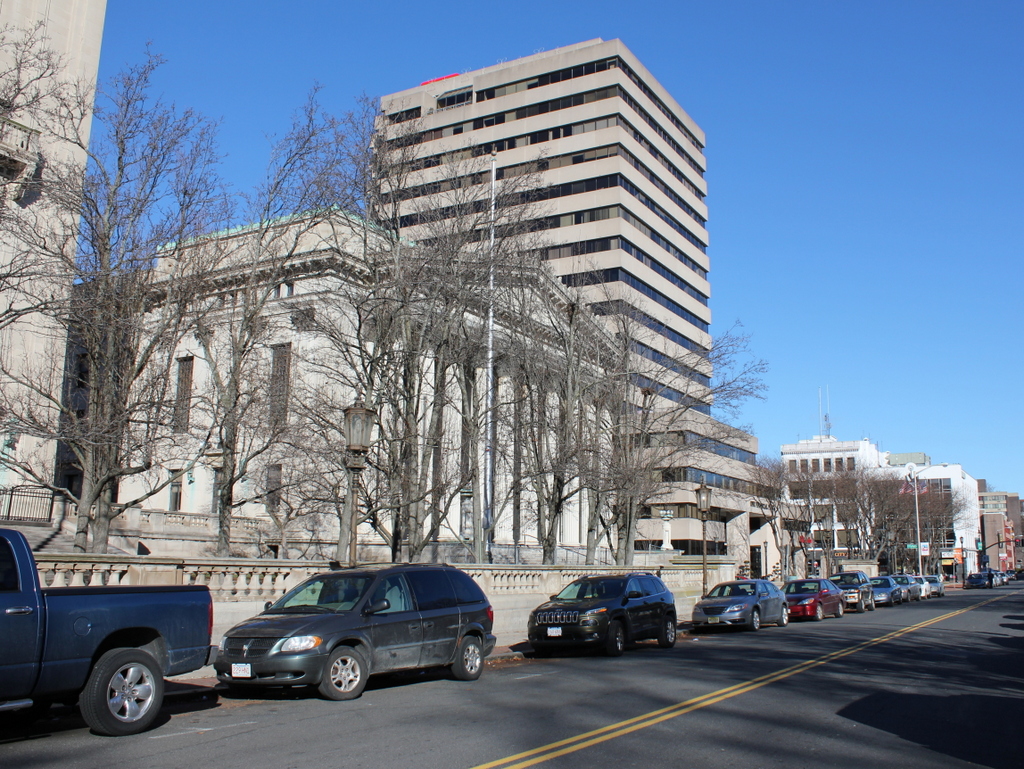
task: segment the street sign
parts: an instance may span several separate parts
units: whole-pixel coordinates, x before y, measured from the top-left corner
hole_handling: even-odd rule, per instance
[[[906,547],[908,548],[906,549],[916,550],[917,548],[917,544],[915,543],[907,543]]]

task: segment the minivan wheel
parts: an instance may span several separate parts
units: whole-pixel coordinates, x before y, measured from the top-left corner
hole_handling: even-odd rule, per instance
[[[605,654],[610,657],[619,657],[624,653],[625,647],[625,633],[622,624],[619,620],[611,620],[608,625],[605,647]]]
[[[355,648],[341,645],[330,654],[325,665],[322,679],[318,687],[319,693],[325,698],[338,701],[355,699],[360,696],[366,685],[369,671],[364,653]]]
[[[676,620],[674,616],[668,616],[663,619],[657,640],[659,647],[664,648],[670,648],[674,647],[677,633]]]
[[[483,656],[480,641],[476,636],[465,636],[459,645],[455,660],[451,667],[452,674],[457,680],[470,681],[480,678],[483,668]]]

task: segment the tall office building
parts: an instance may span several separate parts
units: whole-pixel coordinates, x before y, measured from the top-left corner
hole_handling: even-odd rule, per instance
[[[746,468],[757,452],[756,438],[737,431],[725,431],[711,418],[707,392],[712,371],[704,355],[712,344],[704,144],[704,132],[621,41],[595,39],[466,73],[433,79],[383,98],[381,122],[391,133],[409,132],[400,145],[415,155],[412,176],[403,182],[402,230],[414,240],[427,235],[430,221],[468,198],[464,188],[487,185],[492,155],[498,179],[511,179],[530,169],[532,230],[541,233],[541,258],[563,283],[579,290],[597,315],[631,318],[636,341],[632,349],[646,361],[636,382],[668,400],[690,406],[693,417],[686,428],[671,427],[685,443],[702,430],[702,449],[662,471],[663,491],[651,503],[650,520],[640,522],[638,541],[700,554],[702,534],[695,507],[694,488],[703,481],[714,488],[710,552],[722,553],[725,546],[742,561],[750,539]]]
[[[708,235],[703,132],[621,41],[596,39],[462,74],[429,80],[419,86],[384,97],[381,110],[392,125],[414,121],[420,169],[406,186],[412,193],[403,204],[408,235],[417,237],[418,212],[430,207],[432,195],[440,209],[454,172],[444,164],[462,163],[467,178],[486,184],[487,175],[479,173],[488,156],[495,151],[499,178],[510,176],[540,159],[534,186],[539,201],[537,229],[543,229],[546,263],[568,285],[579,286],[598,313],[627,312],[648,330],[637,351],[658,364],[710,346]],[[688,396],[662,381],[659,393],[678,401]],[[465,167],[466,158],[480,158],[478,168]],[[706,372],[691,372],[696,381],[706,383]]]

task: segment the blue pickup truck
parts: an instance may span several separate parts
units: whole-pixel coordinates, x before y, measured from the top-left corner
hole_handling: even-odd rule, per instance
[[[159,714],[164,692],[164,677],[196,670],[211,661],[217,650],[210,647],[213,613],[209,589],[198,586],[157,586],[41,588],[33,555],[25,537],[18,531],[0,528],[0,719],[6,711],[23,718],[44,713],[53,702],[78,702],[82,716],[95,733],[113,736],[135,734],[148,728]]]

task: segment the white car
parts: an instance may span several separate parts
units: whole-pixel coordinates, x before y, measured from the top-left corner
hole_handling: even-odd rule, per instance
[[[945,585],[942,579],[939,575],[925,575],[925,581],[929,584],[931,597],[945,597]]]
[[[928,599],[937,595],[933,589],[933,585],[924,577],[919,575],[913,575],[911,578],[921,586],[921,599]]]

